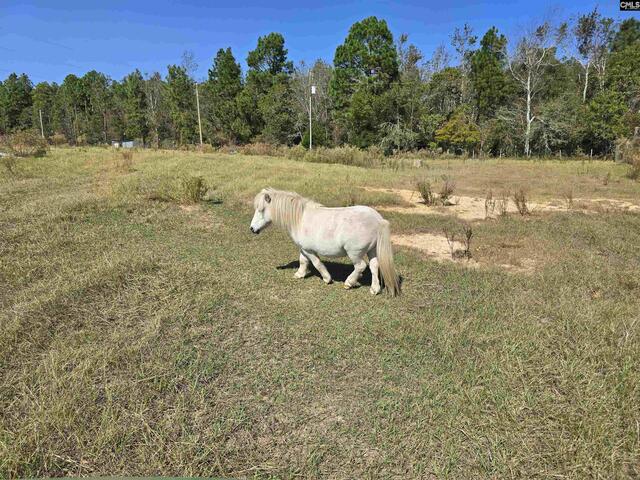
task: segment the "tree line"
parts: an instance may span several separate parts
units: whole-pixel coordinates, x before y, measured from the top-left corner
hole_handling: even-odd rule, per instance
[[[581,152],[602,155],[611,153],[618,138],[629,136],[640,123],[640,21],[633,18],[618,23],[594,10],[567,22],[544,22],[510,41],[494,26],[479,38],[468,24],[456,29],[450,37],[450,48],[442,44],[428,57],[404,34],[395,40],[385,21],[372,16],[354,24],[342,44],[337,47],[332,65],[321,60],[295,65],[289,59],[284,37],[277,32],[262,36],[247,57],[245,73],[230,48],[218,49],[205,81],[196,82],[193,55],[185,52],[181,63],[168,66],[165,73],[144,74],[137,69],[119,81],[93,70],[80,77],[69,73],[61,84],[44,82],[34,85],[27,75],[13,73],[0,83],[0,135],[31,128],[55,143],[97,144],[136,139],[151,147],[179,147],[200,142],[195,92],[197,87],[204,141],[213,145],[259,142],[309,145],[309,112],[313,120],[313,145],[329,146],[350,145],[362,148],[378,146],[387,153],[419,149],[499,155],[573,155]],[[317,86],[310,103],[311,85]]]

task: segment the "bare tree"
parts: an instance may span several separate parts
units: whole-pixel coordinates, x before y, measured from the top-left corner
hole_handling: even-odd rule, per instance
[[[526,156],[530,156],[530,149],[531,127],[536,118],[533,112],[533,106],[537,96],[543,85],[543,77],[546,70],[556,64],[555,52],[566,36],[567,25],[563,24],[558,27],[554,27],[547,21],[533,30],[524,34],[518,42],[514,51],[509,60],[509,68],[513,77],[521,87],[525,98],[525,139],[524,152]]]
[[[195,76],[198,66],[198,64],[195,59],[195,55],[193,51],[189,50],[185,50],[182,54],[181,61],[181,66],[192,80],[195,80]]]
[[[430,59],[424,64],[423,71],[423,81],[428,82],[434,74],[443,70],[449,66],[451,61],[451,56],[444,46],[445,45],[439,45],[434,51]]]
[[[470,96],[469,81],[468,81],[471,65],[471,58],[472,48],[475,44],[477,40],[477,36],[473,35],[473,29],[466,22],[462,28],[455,28],[454,32],[451,38],[451,44],[457,53],[462,73],[462,77],[461,92],[462,102],[466,102]]]
[[[594,63],[599,84],[600,90],[604,90],[605,84],[606,69],[609,57],[609,50],[615,35],[615,24],[613,18],[605,17],[600,19],[596,33]]]
[[[586,14],[579,17],[573,29],[573,37],[578,56],[578,60],[584,71],[584,81],[582,97],[584,102],[586,102],[590,71],[593,66],[596,70],[596,73],[598,77],[600,88],[604,89],[604,80],[608,57],[608,48],[612,40],[614,31],[612,18],[603,18],[595,7],[594,10]]]

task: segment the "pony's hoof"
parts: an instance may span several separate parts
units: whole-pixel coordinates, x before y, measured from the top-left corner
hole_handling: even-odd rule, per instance
[[[344,287],[346,289],[350,289],[355,288],[361,286],[359,282],[355,282],[354,284],[351,284],[347,282],[345,282]]]
[[[299,279],[303,279],[307,276],[305,272],[304,274],[297,271],[295,274],[294,272],[294,277]]]
[[[328,278],[328,279],[323,278],[324,283],[328,285],[332,283],[332,278]]]
[[[379,294],[380,290],[381,289],[377,289],[377,290],[372,287],[373,288],[369,288],[371,289],[369,290],[372,295],[376,295]]]

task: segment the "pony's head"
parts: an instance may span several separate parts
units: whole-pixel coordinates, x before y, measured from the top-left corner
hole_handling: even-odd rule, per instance
[[[253,233],[258,233],[272,223],[291,232],[298,229],[305,208],[321,206],[319,204],[301,196],[294,192],[283,191],[270,188],[266,188],[256,195],[254,202],[255,211],[250,228]]]
[[[272,218],[271,205],[272,199],[269,190],[264,189],[259,193],[257,194],[254,200],[254,204],[255,212],[250,227],[251,233],[257,234],[272,223]]]

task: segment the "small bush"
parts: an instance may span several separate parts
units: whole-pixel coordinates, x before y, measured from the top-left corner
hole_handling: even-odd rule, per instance
[[[472,258],[471,249],[471,240],[473,236],[472,227],[467,223],[463,223],[460,228],[461,232],[460,232],[464,248],[465,249],[456,249],[456,232],[448,228],[442,229],[449,247],[451,258],[453,261],[457,258],[463,258],[468,260]]]
[[[48,150],[48,145],[45,139],[33,131],[27,130],[13,133],[4,137],[3,142],[7,151],[17,157],[37,157],[45,155]]]
[[[493,214],[496,206],[496,201],[493,196],[493,193],[491,189],[489,189],[486,195],[485,200],[485,219],[489,217],[489,216]]]
[[[422,199],[425,204],[430,206],[434,205],[435,201],[435,197],[433,192],[431,186],[430,182],[426,181],[427,180],[417,181],[416,187]]]
[[[203,177],[199,176],[190,176],[182,179],[181,183],[182,191],[182,196],[184,200],[190,203],[196,203],[202,201],[206,194],[208,187]]]
[[[640,180],[640,154],[636,154],[633,158],[632,162],[630,165],[629,171],[627,173],[627,178],[634,180]]]
[[[450,250],[451,260],[455,259],[455,232],[445,228],[443,232],[446,238]]]
[[[54,146],[62,146],[68,144],[66,137],[62,134],[61,133],[57,133],[49,137],[49,143]]]
[[[455,190],[455,183],[448,175],[443,175],[442,179],[443,181],[439,194],[439,198],[440,202],[444,205],[448,203]]]
[[[463,239],[465,248],[462,254],[465,258],[469,259],[472,257],[471,252],[471,241],[473,234],[472,228],[469,224],[465,223],[462,228],[463,232]]]
[[[513,199],[517,209],[520,214],[524,216],[530,213],[527,202],[528,202],[524,188],[519,188],[514,191],[513,195]]]

